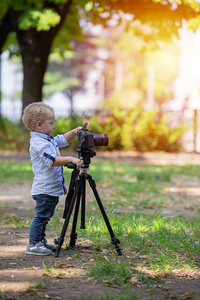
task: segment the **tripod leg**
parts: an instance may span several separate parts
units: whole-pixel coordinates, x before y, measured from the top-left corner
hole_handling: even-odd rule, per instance
[[[71,176],[70,183],[68,191],[65,202],[65,207],[63,215],[64,220],[65,219],[67,215],[67,213],[69,209],[70,204],[72,196],[73,196],[74,189],[76,185],[76,181],[77,175],[78,175],[80,171],[76,169],[73,170],[75,171],[73,171]]]
[[[92,176],[91,175],[87,175],[87,178],[89,182],[90,186],[92,189],[96,199],[101,212],[111,237],[111,241],[114,246],[115,244],[115,248],[119,256],[123,255],[121,251],[123,248],[119,246],[120,242],[115,236],[112,228],[109,221],[102,203],[96,188],[96,184]]]
[[[61,247],[64,241],[65,234],[67,229],[72,212],[76,198],[77,195],[81,184],[81,182],[80,178],[79,178],[76,183],[76,184],[69,208],[68,212],[67,213],[66,217],[61,233],[60,237],[56,240],[55,238],[55,244],[57,244],[58,245],[55,253],[55,257],[58,257],[60,252]]]
[[[86,189],[86,179],[84,175],[82,178],[81,192],[82,194],[81,209],[81,224],[80,228],[83,229],[85,229],[85,207],[86,199],[85,201]]]
[[[76,242],[77,237],[76,228],[78,215],[80,204],[81,194],[82,190],[82,186],[83,180],[81,183],[80,189],[79,187],[77,198],[76,205],[74,213],[74,217],[73,221],[71,234],[70,237],[70,241],[69,245],[70,247],[74,247]]]

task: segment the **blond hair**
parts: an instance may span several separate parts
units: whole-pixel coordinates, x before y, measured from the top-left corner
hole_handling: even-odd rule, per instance
[[[31,131],[34,131],[36,128],[36,124],[38,121],[42,121],[43,122],[46,120],[47,116],[48,113],[50,112],[54,114],[54,112],[53,108],[48,105],[41,102],[34,102],[25,107],[22,118],[23,124],[24,122],[25,127]]]

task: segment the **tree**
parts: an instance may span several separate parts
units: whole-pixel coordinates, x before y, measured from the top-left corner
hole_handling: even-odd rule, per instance
[[[51,51],[52,43],[55,37],[64,21],[69,10],[72,0],[69,0],[62,4],[57,4],[49,2],[47,7],[44,0],[43,7],[43,11],[47,19],[44,20],[44,26],[42,26],[42,16],[37,16],[39,10],[35,8],[25,7],[22,6],[22,1],[16,1],[19,6],[10,5],[1,22],[0,31],[0,50],[3,46],[9,33],[14,31],[18,42],[22,59],[24,79],[23,82],[23,94],[22,92],[23,107],[34,101],[41,101],[42,97],[42,92],[43,80],[47,65],[50,51]],[[52,21],[48,19],[52,17]],[[30,13],[30,19],[28,16]],[[39,18],[41,22],[40,26]],[[35,22],[35,28],[33,27]]]
[[[19,53],[22,59],[24,77],[22,98],[23,104],[23,108],[33,101],[42,101],[42,90],[44,78],[48,62],[48,58],[51,51],[53,43],[63,25],[68,26],[64,28],[69,28],[68,34],[64,35],[65,41],[69,36],[69,32],[73,37],[73,30],[78,27],[77,17],[81,18],[85,18],[86,22],[91,22],[105,26],[109,26],[110,21],[115,22],[116,26],[123,19],[124,13],[133,14],[135,19],[139,19],[143,22],[148,22],[159,30],[157,34],[159,38],[166,39],[170,37],[172,33],[175,33],[180,26],[183,18],[191,20],[190,24],[197,24],[196,27],[200,24],[200,20],[198,14],[200,10],[200,5],[193,0],[176,0],[172,1],[168,0],[101,0],[103,1],[93,0],[88,1],[80,0],[45,0],[31,1],[18,0],[14,1],[10,0],[0,0],[0,53],[7,48],[11,50],[15,46],[13,42],[13,33],[16,38],[19,49]],[[70,22],[67,20],[72,16]]]

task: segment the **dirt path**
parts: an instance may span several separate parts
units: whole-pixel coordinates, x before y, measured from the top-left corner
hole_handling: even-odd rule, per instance
[[[5,299],[64,299],[69,300],[96,299],[108,295],[112,295],[111,299],[115,299],[117,295],[123,293],[132,295],[132,299],[154,300],[175,299],[187,299],[200,300],[200,280],[197,274],[183,272],[177,277],[171,277],[165,278],[165,284],[160,286],[156,285],[148,287],[137,284],[121,289],[117,286],[112,286],[107,282],[99,283],[97,279],[85,276],[89,265],[94,263],[94,251],[84,245],[80,245],[74,250],[68,250],[62,249],[57,259],[53,255],[44,257],[30,256],[25,254],[25,250],[28,242],[28,226],[22,228],[13,226],[8,228],[4,223],[1,223],[0,230],[0,298]],[[5,185],[0,184],[0,214],[6,214],[10,216],[29,217],[33,216],[34,203],[30,195],[31,182],[22,185],[12,184],[12,186],[7,184]],[[195,192],[193,195],[197,201],[200,195],[200,181],[197,180],[188,191],[182,190],[191,194]],[[196,217],[195,212],[189,207],[184,207],[185,203],[179,207],[188,217]],[[48,240],[53,243],[55,237],[55,233],[51,228],[48,232]],[[57,208],[64,208],[64,197],[61,197]],[[168,212],[162,212],[170,215],[173,211],[175,207],[168,207]],[[115,259],[124,259],[128,254],[125,249],[123,252],[123,258],[117,257]],[[174,183],[174,189],[185,189],[178,184]],[[169,162],[169,156],[165,161],[162,157],[162,164]],[[137,162],[144,161],[144,159],[135,158]],[[190,157],[189,161],[194,163],[194,158]],[[141,296],[134,298],[136,293]],[[100,194],[104,193],[104,189],[102,189]],[[106,256],[103,252],[99,255]],[[68,240],[68,234],[64,239]],[[151,161],[146,157],[147,162]],[[98,249],[95,254],[99,254]],[[101,189],[101,186],[97,188]]]

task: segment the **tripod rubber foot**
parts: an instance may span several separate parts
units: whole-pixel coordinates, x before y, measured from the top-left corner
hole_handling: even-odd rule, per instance
[[[76,243],[77,235],[76,231],[75,233],[71,234],[70,245],[69,243],[70,248],[74,248]]]
[[[55,257],[59,257],[60,249],[57,248],[55,252],[55,256],[54,254]]]
[[[116,249],[118,254],[118,256],[122,256],[122,254],[121,250],[123,250],[122,246],[121,248],[120,246],[119,249]]]
[[[118,254],[118,256],[121,256],[122,254],[121,250],[123,250],[123,248],[119,246],[120,243],[119,238],[118,240],[115,236],[111,238],[111,241],[113,245],[114,245],[116,250]]]

